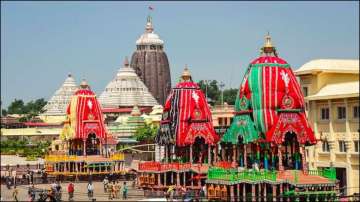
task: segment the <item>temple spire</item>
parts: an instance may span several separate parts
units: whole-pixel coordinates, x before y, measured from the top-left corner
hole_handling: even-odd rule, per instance
[[[152,33],[154,29],[153,26],[152,22],[152,18],[150,14],[149,16],[148,14],[147,21],[145,29],[147,33]]]
[[[271,39],[271,35],[270,37],[269,31],[265,37],[265,41],[264,45],[261,49],[261,54],[263,55],[270,56],[272,55],[277,57],[277,54],[276,49],[273,45]]]

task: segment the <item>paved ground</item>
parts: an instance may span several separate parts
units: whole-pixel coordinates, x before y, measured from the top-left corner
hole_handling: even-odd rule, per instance
[[[87,194],[87,182],[80,182],[75,184],[75,188],[74,201],[89,201]],[[96,201],[111,201],[108,197],[108,193],[104,193],[102,182],[93,182],[94,186],[94,198],[96,198]],[[138,189],[133,189],[131,186],[132,182],[127,182],[128,192],[128,197],[127,201],[134,201],[143,199],[143,191]],[[14,201],[12,194],[14,189],[12,188],[11,190],[7,189],[6,185],[1,185],[1,195],[2,201]],[[22,185],[18,187],[19,193],[18,197],[19,201],[29,201],[28,190],[28,185]],[[63,191],[62,198],[63,202],[68,200],[67,187],[68,183],[61,183],[62,189]],[[45,189],[49,189],[51,184],[40,184],[35,186],[36,188]],[[113,201],[117,201],[122,200],[121,195],[119,199],[114,199]],[[123,183],[121,181],[121,186]]]

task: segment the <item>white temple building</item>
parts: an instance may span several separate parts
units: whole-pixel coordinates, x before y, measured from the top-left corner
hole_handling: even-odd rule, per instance
[[[137,75],[134,69],[130,67],[127,57],[124,62],[124,67],[120,68],[117,74],[113,80],[109,82],[104,91],[103,91],[98,99],[102,106],[102,108],[117,108],[132,107],[136,105],[140,107],[152,107],[159,104],[158,103],[148,90],[148,89],[145,85]]]
[[[44,113],[39,116],[46,122],[61,122],[65,120],[66,110],[67,107],[71,99],[71,97],[79,87],[76,84],[75,80],[71,74],[69,74],[62,85],[47,102],[47,104],[43,107]]]

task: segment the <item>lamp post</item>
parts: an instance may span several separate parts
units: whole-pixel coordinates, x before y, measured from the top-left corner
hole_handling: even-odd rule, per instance
[[[206,102],[207,101],[208,103],[208,98],[207,94],[208,82],[209,84],[210,80],[204,80],[205,86]]]
[[[221,105],[223,108],[223,89],[225,86],[225,84],[221,81],[219,85],[219,86],[221,90]]]

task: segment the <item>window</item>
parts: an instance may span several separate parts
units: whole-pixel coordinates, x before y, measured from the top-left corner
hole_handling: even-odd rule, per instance
[[[308,87],[304,87],[302,88],[303,94],[305,97],[308,96]]]
[[[345,141],[339,141],[339,151],[342,152],[346,152],[346,150]]]
[[[325,142],[322,142],[322,151],[325,152],[330,152],[330,150],[329,145],[327,141],[323,141]]]
[[[353,109],[353,118],[358,119],[360,115],[360,107],[358,106],[354,106]]]
[[[360,141],[356,140],[358,141],[354,141],[354,148],[355,152],[359,152],[360,142]]]
[[[321,120],[329,120],[329,108],[321,108]]]
[[[344,107],[338,107],[337,109],[338,119],[345,119],[346,117],[346,108]]]

